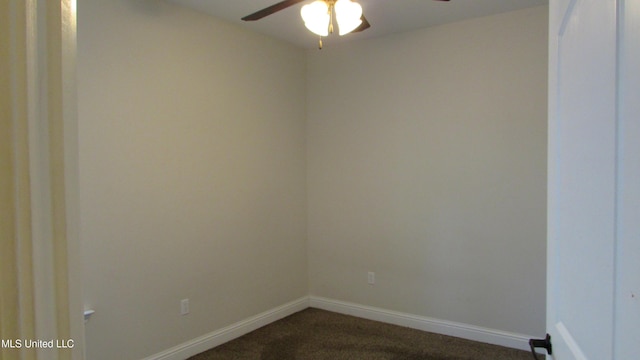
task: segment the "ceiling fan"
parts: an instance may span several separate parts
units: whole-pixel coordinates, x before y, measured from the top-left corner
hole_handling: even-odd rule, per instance
[[[362,7],[357,3],[351,0],[317,0],[302,7],[301,11],[301,15],[308,29],[319,36],[319,49],[322,49],[322,37],[334,32],[333,31],[333,23],[334,13],[339,29],[339,34],[343,35],[354,32],[360,32],[367,29],[371,26],[365,17],[362,12]],[[255,21],[282,10],[308,0],[284,0],[242,18],[245,21]],[[446,2],[451,0],[432,0]]]

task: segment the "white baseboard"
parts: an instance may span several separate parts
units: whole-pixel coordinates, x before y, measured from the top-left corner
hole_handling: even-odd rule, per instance
[[[457,337],[465,339],[498,345],[527,351],[530,350],[528,343],[530,336],[522,334],[508,332],[461,323],[425,317],[346,302],[314,296],[310,296],[309,301],[309,306],[311,307],[358,317],[430,332]]]
[[[183,360],[217,346],[232,340],[285,317],[309,307],[309,298],[305,296],[301,298],[231,325],[181,344],[164,351],[148,357],[142,360]]]
[[[310,307],[411,328],[446,335],[528,351],[529,349],[528,341],[531,336],[475,326],[467,324],[425,317],[347,302],[314,296],[301,298],[226,327],[194,339],[148,357],[142,360],[183,360],[217,346],[225,343],[292,314]]]

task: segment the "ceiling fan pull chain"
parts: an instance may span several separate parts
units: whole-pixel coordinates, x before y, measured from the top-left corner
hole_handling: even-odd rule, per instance
[[[333,13],[334,7],[333,3],[330,3],[329,6],[329,17],[330,21],[329,26],[329,34],[332,34],[334,30],[333,21]]]
[[[322,37],[323,36],[319,36],[318,49],[321,50],[323,46]]]

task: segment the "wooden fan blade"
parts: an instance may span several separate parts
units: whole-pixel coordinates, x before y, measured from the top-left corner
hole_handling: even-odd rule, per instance
[[[279,11],[299,3],[306,0],[285,0],[280,2],[258,11],[252,14],[246,16],[241,19],[247,21],[255,21]]]
[[[367,20],[363,14],[361,17],[362,23],[355,29],[351,32],[360,32],[365,30],[372,26],[370,24]]]

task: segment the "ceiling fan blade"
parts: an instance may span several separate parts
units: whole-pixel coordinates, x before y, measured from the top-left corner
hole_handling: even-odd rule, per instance
[[[241,19],[247,21],[255,21],[279,11],[304,1],[306,0],[285,0],[277,3],[254,13],[246,16]]]
[[[360,32],[365,30],[372,26],[370,24],[367,20],[363,14],[361,17],[362,23],[355,29],[351,32]]]

